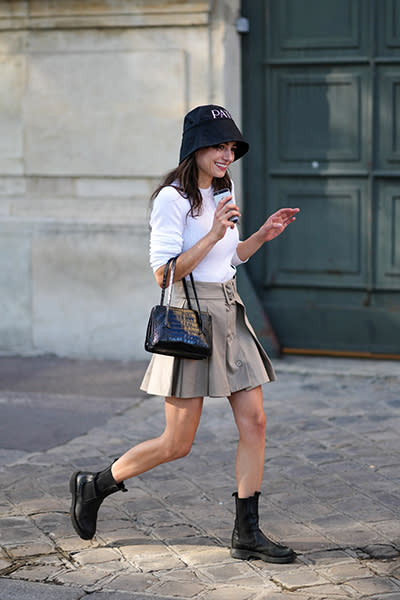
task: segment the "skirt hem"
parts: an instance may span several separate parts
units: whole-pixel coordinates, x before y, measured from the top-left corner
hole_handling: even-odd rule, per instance
[[[181,398],[204,397],[228,397],[239,390],[249,390],[276,379],[271,362],[248,320],[243,302],[237,292],[235,279],[223,284],[196,282],[196,287],[202,311],[206,310],[211,314],[213,323],[213,352],[211,357],[203,360],[180,359],[169,356],[153,354],[140,387],[141,390],[151,395]],[[173,304],[182,307],[186,305],[186,299],[178,294]]]

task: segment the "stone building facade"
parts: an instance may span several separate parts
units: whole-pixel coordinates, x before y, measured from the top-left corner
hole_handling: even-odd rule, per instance
[[[185,1],[149,0],[13,0],[0,3],[0,353],[26,355],[51,353],[62,356],[125,359],[144,358],[143,341],[149,310],[160,296],[148,263],[148,236],[149,196],[162,175],[177,164],[182,118],[193,106],[213,102],[227,105],[240,123],[240,36],[235,29],[240,3],[236,0]],[[240,173],[235,166],[232,173],[240,191]]]

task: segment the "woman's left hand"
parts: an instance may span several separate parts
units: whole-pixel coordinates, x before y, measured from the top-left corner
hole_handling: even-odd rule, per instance
[[[268,217],[264,224],[259,228],[258,233],[262,238],[263,242],[269,241],[280,235],[286,228],[289,224],[296,220],[295,215],[301,210],[298,208],[282,208]]]

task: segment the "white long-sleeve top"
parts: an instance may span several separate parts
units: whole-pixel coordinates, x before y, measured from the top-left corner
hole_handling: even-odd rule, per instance
[[[213,195],[213,186],[200,190],[203,199],[201,214],[196,217],[190,217],[190,203],[172,186],[168,186],[161,189],[154,201],[150,222],[151,229],[150,244],[150,262],[154,272],[168,261],[168,259],[189,249],[209,232],[212,226],[216,206]],[[194,280],[206,282],[225,282],[232,278],[236,271],[235,267],[243,262],[239,258],[236,251],[239,240],[239,234],[236,225],[233,229],[228,228],[223,238],[216,243],[206,256],[193,271]],[[233,202],[234,200],[234,188],[232,187]]]

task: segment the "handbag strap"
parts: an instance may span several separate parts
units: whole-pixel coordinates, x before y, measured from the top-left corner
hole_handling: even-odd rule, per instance
[[[169,259],[166,264],[164,270],[162,286],[161,301],[160,300],[161,307],[164,303],[164,300],[166,288],[166,282],[170,265],[171,265],[171,270],[167,300],[166,305],[167,305],[167,309],[165,317],[165,321],[167,324],[169,310],[172,297],[172,292],[176,262],[179,255],[178,255]],[[181,280],[183,285],[185,294],[189,309],[196,312],[200,328],[203,330],[203,323],[200,306],[192,272],[189,275],[197,307],[197,312],[192,306],[190,296],[188,291],[186,279],[184,278]]]
[[[164,269],[161,297],[160,304],[163,307],[166,288],[166,283],[169,269],[171,262],[172,264],[170,286],[170,292],[168,296],[167,303],[168,304],[170,303],[172,286],[173,279],[177,257],[178,256],[174,257],[171,257],[167,262]]]
[[[189,275],[197,307],[201,325],[202,326],[201,310],[195,285],[193,276],[191,271]],[[187,283],[185,278],[183,278],[182,281],[187,301],[188,301],[188,305],[191,310],[193,310],[192,305],[191,307],[190,297],[188,292]]]
[[[187,283],[185,278],[182,279],[182,282],[184,289],[189,308],[195,312],[196,312],[199,326],[203,333],[203,320],[197,293],[192,273],[191,271],[189,275],[197,307],[197,311],[192,308],[191,302],[188,290]]]
[[[169,260],[167,264],[171,263],[171,272],[170,276],[168,293],[167,302],[167,314],[170,307],[172,297],[172,293],[174,278],[176,263],[177,259],[179,255],[178,255]]]

